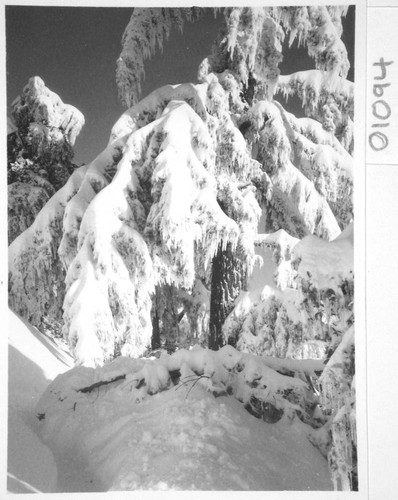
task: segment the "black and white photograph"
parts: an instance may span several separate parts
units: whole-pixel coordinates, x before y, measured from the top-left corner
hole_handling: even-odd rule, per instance
[[[367,43],[358,24],[359,3],[265,1],[261,4],[151,6],[133,5],[4,4],[7,127],[6,256],[7,388],[6,486],[8,494],[102,493],[115,492],[262,492],[318,492],[319,500],[334,492],[366,492],[366,440],[359,439],[358,426],[366,427],[366,411],[358,411],[357,385],[366,394],[365,349],[356,350],[355,325],[365,306],[357,301],[354,250],[361,240],[355,221],[364,218],[359,192],[357,148],[364,150],[354,131],[365,103],[357,91],[356,54]],[[367,340],[361,325],[361,346]]]

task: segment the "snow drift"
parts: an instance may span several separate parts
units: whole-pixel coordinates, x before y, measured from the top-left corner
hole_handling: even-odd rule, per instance
[[[325,460],[305,437],[312,430],[294,415],[299,404],[289,402],[298,399],[286,393],[301,395],[307,385],[298,375],[311,374],[323,367],[322,362],[263,359],[241,354],[230,345],[217,352],[199,348],[189,351],[181,350],[171,356],[166,354],[155,360],[120,358],[100,368],[78,367],[56,378],[48,388],[37,406],[37,414],[43,440],[53,451],[59,470],[59,487],[63,491],[151,490],[331,490],[331,483]],[[244,407],[254,401],[253,395],[258,395],[251,415]],[[73,483],[67,480],[72,467],[75,475]],[[296,372],[297,378],[282,374]],[[261,406],[263,413],[255,413]]]

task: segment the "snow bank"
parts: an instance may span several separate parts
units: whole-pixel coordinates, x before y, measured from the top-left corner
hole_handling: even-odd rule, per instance
[[[40,414],[41,436],[53,451],[59,470],[58,491],[157,490],[324,490],[332,489],[326,462],[306,438],[307,427],[287,412],[284,417],[272,425],[253,418],[236,399],[226,395],[229,391],[242,399],[244,387],[259,394],[263,377],[269,386],[268,393],[278,390],[301,390],[305,384],[302,379],[281,375],[259,358],[242,354],[229,346],[217,352],[200,349],[178,351],[173,356],[163,355],[159,360],[120,358],[98,369],[79,367],[57,377],[40,400],[36,411]],[[297,369],[308,374],[319,368],[316,364],[296,364],[280,360],[279,370]],[[278,413],[267,412],[268,419]]]
[[[10,311],[8,317],[9,339],[9,345],[8,408],[8,492],[13,493],[27,493],[40,491],[45,492],[55,491],[57,480],[57,471],[52,453],[40,440],[37,435],[37,423],[35,407],[40,397],[47,387],[50,381],[60,373],[64,372],[73,366],[72,358],[51,339],[47,338]]]

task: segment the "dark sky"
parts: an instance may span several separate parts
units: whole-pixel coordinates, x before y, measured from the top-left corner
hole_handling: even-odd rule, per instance
[[[64,102],[75,106],[84,114],[86,123],[76,142],[75,162],[79,164],[90,161],[106,146],[112,126],[124,110],[118,100],[115,79],[116,61],[121,51],[121,38],[133,10],[125,8],[6,6],[7,99],[10,104],[20,92],[31,76],[40,76],[48,87],[59,95]],[[200,22],[189,24],[181,35],[177,29],[172,30],[169,41],[165,43],[163,53],[159,52],[145,64],[146,77],[142,89],[142,96],[163,85],[195,81],[199,63],[208,55],[220,23],[220,16],[216,19],[209,11]],[[313,67],[313,62],[306,57],[304,50],[291,50],[286,53],[280,72],[288,73]],[[351,7],[345,23],[344,39],[352,61],[354,28],[354,9]],[[295,106],[294,101],[289,100],[289,104]],[[348,78],[353,79],[352,73]]]

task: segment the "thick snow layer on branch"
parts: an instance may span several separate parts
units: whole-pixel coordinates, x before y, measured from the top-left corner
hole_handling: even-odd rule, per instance
[[[354,101],[354,87],[353,83],[345,79],[330,72],[318,70],[307,70],[279,77],[277,89],[284,95],[287,101],[289,95],[296,94],[302,102],[303,107],[307,116],[314,118],[321,122],[324,129],[333,133],[344,148],[351,153],[353,149],[353,129]]]
[[[299,168],[300,164],[296,167],[291,160],[296,161],[292,154],[296,152],[296,136],[282,107],[278,104],[265,101],[261,101],[252,106],[246,115],[246,119],[251,124],[247,136],[253,143],[253,152],[255,157],[262,165],[266,175],[263,185],[266,200],[270,204],[267,208],[269,218],[273,229],[278,230],[282,226],[292,235],[302,237],[309,233],[314,233],[326,239],[332,239],[340,233],[340,229],[336,219],[330,208],[324,195],[317,190],[313,182],[302,173]]]
[[[279,170],[272,178],[274,190],[280,190],[283,198],[287,198],[287,202],[291,210],[296,218],[308,232],[317,234],[321,237],[329,240],[334,238],[340,233],[340,229],[336,220],[325,198],[316,191],[312,182],[308,179],[288,160],[283,169]]]
[[[298,72],[288,75],[280,75],[278,79],[277,88],[283,93],[286,98],[290,95],[297,94],[306,108],[316,109],[320,100],[326,102],[328,98],[332,97],[339,104],[343,110],[348,110],[352,113],[353,109],[354,91],[354,84],[347,79],[334,75],[330,72],[318,70],[307,70]]]
[[[287,113],[279,103],[275,103],[281,113],[291,147],[291,158],[293,163],[314,185],[318,193],[326,199],[340,227],[344,228],[352,220],[353,212],[353,201],[352,197],[353,185],[353,158],[332,132],[325,130],[319,122],[310,118],[297,119],[293,114]]]
[[[324,129],[321,123],[316,120],[307,117],[301,118],[297,118],[290,113],[284,112],[295,134],[292,140],[295,141],[296,147],[301,149],[300,153],[305,155],[310,160],[312,156],[322,153],[328,156],[328,165],[333,164],[348,178],[352,178],[353,174],[353,158],[336,138],[332,132]]]
[[[206,113],[205,104],[208,85],[204,84],[200,85],[194,85],[190,83],[176,85],[166,85],[154,91],[124,112],[113,127],[110,137],[110,143],[126,135],[133,132],[137,129],[144,126],[159,117],[169,102],[173,100],[178,101],[187,101],[190,105],[202,119],[206,120]]]

